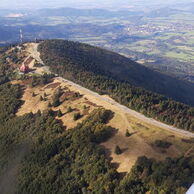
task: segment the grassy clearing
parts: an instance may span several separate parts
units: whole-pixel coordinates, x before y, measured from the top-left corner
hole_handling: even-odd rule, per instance
[[[170,156],[176,157],[177,156],[184,155],[185,152],[191,148],[191,144],[190,143],[186,143],[182,140],[184,139],[188,139],[181,136],[174,135],[173,133],[169,131],[169,132],[161,128],[156,128],[156,127],[149,124],[140,122],[135,118],[128,117],[130,124],[131,122],[132,127],[136,132],[137,130],[138,135],[144,139],[149,145],[152,145],[154,141],[159,140],[163,140],[171,142],[173,144],[173,148],[166,150],[166,153],[162,153],[164,158]],[[163,150],[157,150],[160,152]]]
[[[194,60],[194,56],[192,56],[192,55],[181,52],[180,53],[174,52],[167,52],[165,55],[165,56],[178,59],[179,60],[187,61],[192,60]]]

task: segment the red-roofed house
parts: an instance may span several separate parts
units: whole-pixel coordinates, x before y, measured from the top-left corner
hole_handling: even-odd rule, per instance
[[[27,65],[23,64],[20,68],[20,72],[24,73],[28,73],[29,71],[29,67]]]

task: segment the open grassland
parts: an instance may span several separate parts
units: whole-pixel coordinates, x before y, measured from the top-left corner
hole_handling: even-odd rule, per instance
[[[186,60],[189,61],[194,61],[194,56],[188,53],[178,52],[167,52],[165,56],[177,59],[184,61]]]

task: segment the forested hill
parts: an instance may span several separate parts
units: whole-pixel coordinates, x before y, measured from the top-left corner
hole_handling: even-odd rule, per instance
[[[25,103],[21,98],[27,88],[36,88],[40,84],[44,89],[45,78],[49,76],[45,74],[38,77],[34,74],[21,75],[20,80],[25,85],[17,84],[13,85],[10,81],[15,81],[19,79],[18,74],[12,70],[15,68],[9,64],[6,59],[7,57],[6,48],[1,48],[0,53],[4,53],[0,58],[0,194],[10,193],[21,194],[51,194],[55,193],[60,194],[85,194],[89,193],[98,194],[129,194],[137,193],[142,194],[149,193],[184,194],[193,182],[194,178],[194,161],[193,156],[182,156],[172,159],[168,158],[163,161],[157,161],[154,159],[149,159],[143,156],[138,159],[130,172],[123,176],[116,171],[115,165],[112,165],[104,149],[100,144],[112,137],[114,129],[107,124],[114,115],[112,111],[102,108],[98,108],[89,113],[87,117],[73,128],[66,130],[67,120],[63,124],[56,116],[56,112],[48,105],[46,110],[34,113],[30,112],[21,116],[16,115],[22,104]],[[14,50],[10,56],[11,60],[19,61]],[[32,93],[33,97],[28,98],[26,101],[35,100],[34,94]],[[188,143],[192,145],[194,140],[190,139]],[[31,84],[28,82],[33,75]],[[133,146],[128,148],[133,152]],[[64,103],[71,103],[68,100]],[[69,112],[64,114],[70,114]]]
[[[43,42],[39,46],[39,50],[41,54],[41,57],[46,65],[50,66],[52,71],[66,78],[102,94],[107,94],[120,103],[125,105],[150,117],[154,118],[171,125],[188,130],[194,131],[194,108],[190,107],[187,105],[177,102],[158,94],[147,91],[147,89],[170,96],[179,101],[188,102],[193,105],[194,101],[193,97],[194,91],[194,86],[185,82],[182,82],[169,77],[150,70],[118,54],[84,44],[69,41],[57,40],[48,40]],[[140,87],[133,87],[135,86],[142,86]]]
[[[194,105],[194,84],[176,79],[149,69],[137,63],[130,60],[130,59],[113,52],[102,49],[85,44],[80,43],[76,42],[59,40],[54,40],[50,41],[45,41],[40,48],[43,53],[45,52],[49,53],[51,59],[56,58],[55,63],[57,64],[61,62],[68,64],[67,68],[71,71],[88,72],[96,73],[94,75],[108,76],[115,79],[119,81],[125,81],[135,86],[141,87],[148,90],[164,95],[173,99],[187,104]]]

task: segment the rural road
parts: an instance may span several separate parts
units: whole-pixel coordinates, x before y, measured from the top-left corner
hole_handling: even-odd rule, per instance
[[[181,129],[179,129],[173,126],[168,125],[156,120],[147,117],[142,114],[131,109],[125,106],[118,103],[112,99],[111,98],[107,98],[98,94],[98,93],[92,91],[77,84],[73,82],[68,80],[61,77],[60,77],[55,78],[55,79],[62,82],[66,82],[67,84],[71,85],[80,90],[89,93],[89,94],[94,96],[100,100],[111,104],[118,108],[125,113],[126,113],[133,116],[134,117],[138,118],[139,120],[160,128],[173,132],[173,133],[181,135],[187,137],[194,138],[194,133]],[[28,50],[32,57],[36,59],[38,61],[43,64],[43,62],[40,58],[40,54],[37,50],[38,46],[38,44],[32,43],[30,46],[30,48]],[[48,74],[49,68],[45,66],[45,68],[47,71]]]

